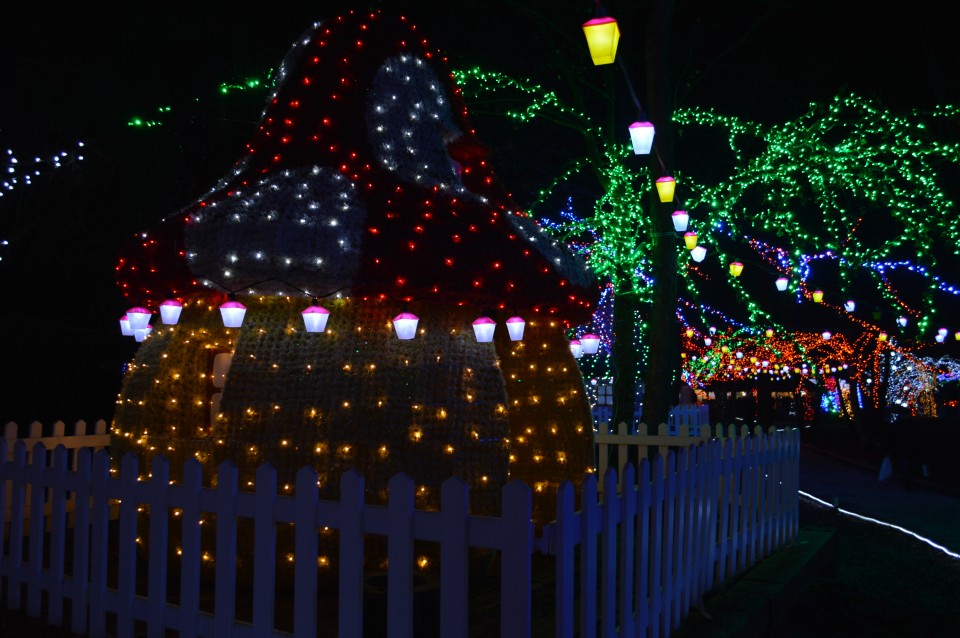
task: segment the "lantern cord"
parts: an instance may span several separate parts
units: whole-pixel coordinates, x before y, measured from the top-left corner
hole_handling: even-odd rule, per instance
[[[245,285],[239,289],[231,289],[218,281],[208,277],[204,277],[203,280],[215,285],[231,295],[235,295],[241,290],[251,288],[264,283],[271,282],[278,282],[301,293],[306,296],[318,299],[328,297],[342,291],[349,289],[351,285],[344,286],[332,291],[318,295],[310,293],[296,286],[285,280],[278,278],[270,278],[264,279]]]

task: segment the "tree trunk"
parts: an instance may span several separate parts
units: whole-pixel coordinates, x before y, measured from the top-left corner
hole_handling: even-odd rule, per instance
[[[613,332],[613,346],[611,350],[611,360],[613,371],[613,399],[614,411],[611,425],[614,430],[619,423],[632,425],[635,420],[636,395],[639,363],[639,354],[636,348],[637,317],[639,304],[637,296],[630,289],[630,280],[621,278],[622,284],[614,291],[612,328]]]
[[[661,204],[655,191],[651,197],[650,212],[653,231],[653,296],[647,333],[649,350],[646,368],[642,420],[653,432],[659,423],[666,422],[669,411],[674,402],[673,389],[679,365],[680,336],[676,318],[678,291],[676,260],[677,242],[670,217],[674,204]],[[673,0],[653,0],[645,38],[645,65],[649,120],[654,124],[656,135],[655,143],[657,152],[651,155],[652,178],[672,174],[673,159],[673,131],[671,116],[668,40],[673,14]],[[678,188],[678,196],[683,190]]]

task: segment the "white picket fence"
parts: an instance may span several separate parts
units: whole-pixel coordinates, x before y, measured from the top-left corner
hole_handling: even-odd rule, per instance
[[[500,557],[500,635],[508,638],[532,635],[532,565],[535,552],[555,556],[556,636],[667,636],[704,593],[797,536],[799,434],[796,430],[703,442],[624,470],[623,489],[618,493],[616,471],[606,471],[602,499],[595,475],[587,475],[580,487],[581,510],[574,511],[574,486],[566,481],[557,494],[557,518],[536,537],[531,519],[531,491],[517,480],[503,488],[501,517],[469,515],[468,487],[455,477],[442,484],[440,511],[416,510],[413,481],[402,473],[391,478],[387,506],[365,504],[363,477],[352,470],[341,478],[339,502],[318,499],[316,471],[303,467],[297,475],[295,496],[278,496],[276,471],[268,464],[258,468],[254,492],[239,491],[237,466],[227,461],[218,468],[215,488],[203,486],[200,463],[187,461],[181,483],[170,483],[170,467],[163,457],[154,458],[150,480],[140,480],[137,457],[124,455],[118,472],[111,473],[108,451],[78,450],[74,469],[67,466],[67,449],[58,445],[49,464],[43,443],[36,444],[30,463],[24,442],[15,443],[11,460],[0,465],[0,479],[10,490],[0,490],[0,512],[9,511],[0,563],[7,605],[87,635],[129,637],[145,627],[147,636],[161,638],[169,629],[182,638],[290,636],[315,638],[318,634],[318,531],[328,527],[339,531],[337,625],[339,637],[362,637],[364,621],[364,534],[386,538],[388,564],[386,616],[389,636],[413,636],[415,541],[439,546],[439,623],[441,636],[467,636],[470,605],[468,553],[472,547],[496,550]],[[277,528],[293,524],[295,545],[292,634],[276,629]],[[237,532],[240,519],[252,520],[254,532],[252,623],[237,620]],[[200,522],[205,514],[216,515],[214,582],[201,582]],[[167,598],[168,544],[181,547],[177,604]],[[137,510],[150,511],[145,573],[138,575]],[[179,509],[183,532],[170,539],[168,513]],[[201,587],[214,590],[213,610],[200,609]],[[66,502],[71,497],[79,504],[68,535]],[[119,504],[118,532],[109,533],[111,504]],[[8,459],[7,443],[0,440],[0,459]]]

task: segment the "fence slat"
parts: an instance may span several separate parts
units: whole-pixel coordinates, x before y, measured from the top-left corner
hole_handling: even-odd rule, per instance
[[[8,540],[9,553],[8,560],[7,606],[14,610],[20,609],[22,592],[21,587],[23,563],[23,547],[25,540],[25,534],[27,475],[27,456],[25,444],[21,441],[17,441],[14,446],[13,454],[10,507],[10,534]]]
[[[92,467],[93,451],[89,448],[82,448],[76,453],[75,464],[75,497],[73,559],[71,572],[72,580],[71,629],[74,634],[85,633],[87,626],[89,599],[89,588],[88,584],[91,558],[90,545]]]
[[[46,490],[44,486],[44,476],[47,463],[46,458],[46,448],[42,442],[38,442],[33,445],[32,461],[29,467],[27,477],[31,484],[30,499],[30,529],[28,541],[28,555],[25,573],[27,588],[26,613],[34,617],[39,617],[41,612],[41,580],[45,524],[45,504]]]
[[[118,560],[117,619],[117,634],[119,638],[134,638],[134,619],[133,608],[136,595],[136,570],[137,566],[136,547],[137,510],[139,506],[138,491],[139,468],[138,459],[131,451],[122,456],[119,485],[120,494],[119,533],[117,549]]]
[[[664,541],[663,526],[666,518],[664,508],[666,496],[665,491],[665,464],[663,456],[658,454],[655,458],[652,475],[653,487],[653,497],[652,501],[653,509],[650,555],[652,562],[651,566],[649,619],[652,636],[656,637],[660,635],[661,617],[663,606],[663,593],[661,585],[661,581],[664,569]]]
[[[617,492],[618,472],[613,468],[609,468],[603,478],[603,502],[601,508],[601,557],[600,572],[601,582],[600,635],[606,638],[611,638],[616,630],[616,607],[617,599],[616,590],[617,564],[616,560],[617,526],[617,518],[619,505]]]
[[[574,489],[571,481],[565,480],[560,484],[557,495],[556,514],[556,568],[555,612],[556,634],[557,638],[574,638],[574,554],[575,538]]]
[[[179,629],[179,638],[195,638],[198,634],[198,622],[200,595],[201,540],[200,509],[200,496],[202,489],[202,466],[196,458],[189,458],[184,464],[184,475],[182,491],[181,526],[180,592]]]
[[[167,502],[169,493],[170,473],[169,463],[164,456],[156,456],[152,461],[151,478],[148,491],[149,500],[148,579],[148,601],[147,634],[148,638],[163,638],[165,634],[165,615],[167,596],[167,588],[169,529],[169,511]]]
[[[319,496],[317,471],[310,467],[303,467],[297,472],[296,481],[295,550],[294,579],[294,637],[299,638],[315,638],[317,634],[317,616],[316,605],[318,588],[317,581],[318,532],[317,515],[317,505]]]
[[[49,556],[49,590],[47,619],[50,624],[60,626],[63,621],[63,591],[65,568],[66,524],[66,486],[67,456],[65,446],[57,445],[52,454],[52,463],[47,475],[51,492],[50,543]]]
[[[342,475],[340,487],[339,522],[340,532],[339,599],[338,629],[340,638],[362,638],[363,628],[363,565],[364,543],[363,539],[364,499],[364,479],[354,468]]]
[[[619,599],[620,611],[619,615],[620,635],[625,636],[632,636],[634,632],[634,619],[633,606],[634,598],[633,587],[635,580],[635,561],[637,490],[635,479],[635,471],[632,463],[627,463],[623,468],[621,480],[622,490],[620,502],[620,537],[621,547],[619,559]]]
[[[596,637],[597,611],[596,573],[597,565],[597,535],[599,524],[599,508],[597,502],[597,480],[595,474],[588,474],[581,484],[581,523],[580,584],[581,588],[580,601],[580,635],[586,638]]]
[[[107,573],[109,525],[109,503],[108,492],[110,481],[109,473],[110,467],[110,458],[106,450],[101,450],[94,456],[91,477],[92,481],[91,530],[90,544],[91,548],[89,600],[89,634],[95,636],[103,636],[106,630],[106,609],[105,602],[107,586]]]
[[[532,507],[532,495],[529,487],[519,480],[508,482],[502,491],[501,552],[501,638],[528,638],[531,632],[533,524],[531,519]]]
[[[216,516],[215,588],[214,599],[214,634],[219,638],[227,638],[233,635],[233,631],[236,608],[236,561],[237,529],[236,512],[238,492],[238,468],[232,461],[224,461],[217,467]]]
[[[636,590],[636,619],[635,636],[646,636],[650,620],[650,606],[649,595],[650,591],[651,549],[650,543],[653,514],[651,499],[651,469],[649,460],[645,457],[640,457],[638,468],[637,515],[638,520]]]
[[[254,635],[267,635],[274,630],[275,623],[276,543],[275,503],[277,498],[278,479],[275,468],[270,463],[265,463],[257,468],[255,478],[254,511],[254,582],[263,595],[254,597],[252,615]]]
[[[443,537],[441,542],[440,589],[440,631],[442,636],[452,638],[465,638],[468,632],[469,532],[469,491],[467,485],[457,477],[451,477],[441,485],[441,510]]]

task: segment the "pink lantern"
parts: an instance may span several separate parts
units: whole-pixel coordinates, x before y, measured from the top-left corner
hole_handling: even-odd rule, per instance
[[[569,342],[569,346],[574,358],[577,359],[581,358],[583,353],[581,341],[574,339]]]
[[[130,321],[125,313],[119,320],[121,331],[122,336],[134,336],[134,332],[130,325]]]
[[[312,333],[320,333],[324,332],[330,313],[327,309],[315,303],[301,311],[301,313],[305,326],[306,331]]]
[[[239,302],[234,300],[230,300],[224,303],[219,306],[223,323],[225,328],[240,328],[247,308]]]
[[[486,316],[481,316],[472,322],[473,329],[475,334],[476,341],[482,343],[487,343],[492,341],[496,324],[494,320]]]
[[[582,348],[584,354],[596,354],[599,348],[600,338],[599,336],[588,333],[581,336],[580,340]]]
[[[173,325],[177,324],[183,307],[182,303],[174,299],[167,299],[161,303],[159,308],[162,322],[168,325]]]
[[[511,341],[521,341],[523,337],[525,322],[520,316],[514,316],[506,319],[506,324]]]
[[[407,312],[403,312],[394,317],[393,322],[398,338],[402,340],[409,340],[415,338],[419,318],[411,313]]]
[[[149,323],[152,313],[149,309],[141,307],[134,307],[127,311],[126,316],[130,324],[131,330],[144,329]]]
[[[655,129],[652,123],[645,121],[638,121],[633,123],[628,127],[633,147],[634,153],[638,155],[645,155],[651,152]]]

